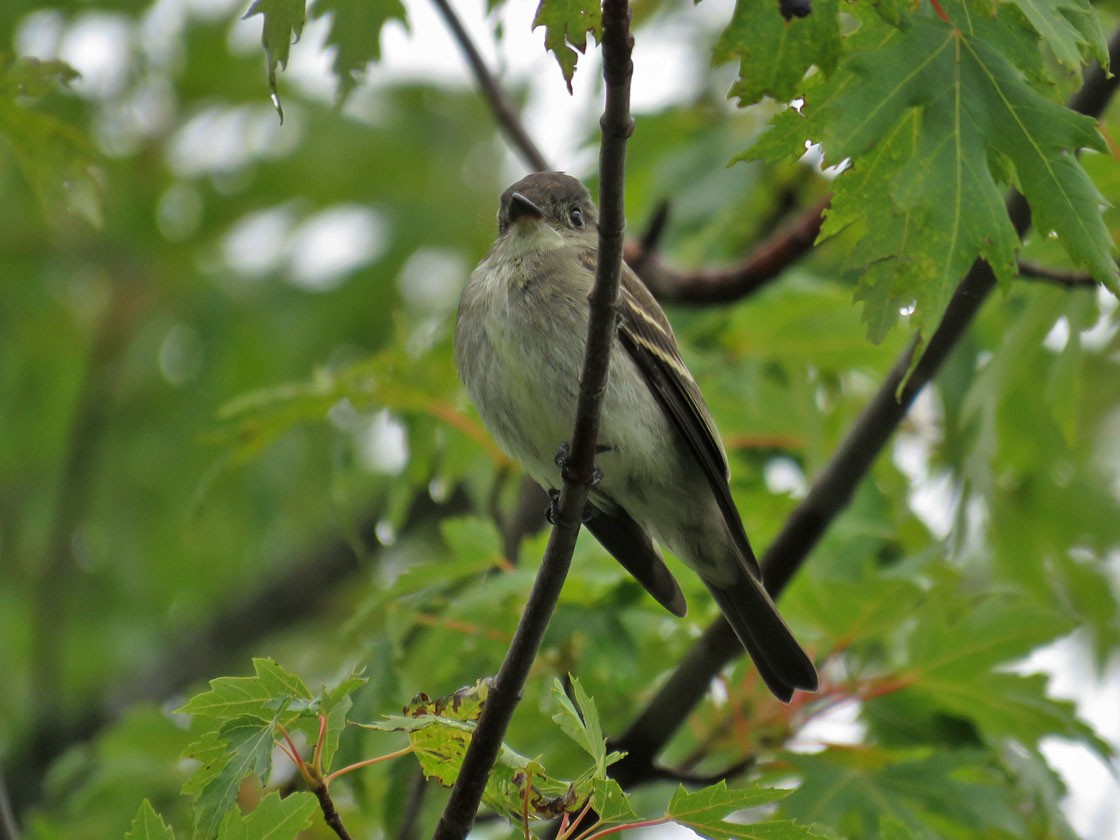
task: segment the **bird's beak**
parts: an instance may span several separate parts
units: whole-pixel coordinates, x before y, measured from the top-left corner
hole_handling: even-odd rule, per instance
[[[536,219],[543,219],[545,215],[544,211],[536,204],[524,195],[516,192],[511,196],[509,212],[509,218],[511,223],[516,221],[520,218],[524,217]]]

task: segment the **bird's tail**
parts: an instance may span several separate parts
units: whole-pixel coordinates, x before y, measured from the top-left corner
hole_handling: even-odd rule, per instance
[[[731,584],[705,582],[728,622],[746,649],[770,691],[783,702],[789,702],[795,689],[816,692],[819,682],[817,672],[811,660],[796,640],[760,581],[745,572]]]

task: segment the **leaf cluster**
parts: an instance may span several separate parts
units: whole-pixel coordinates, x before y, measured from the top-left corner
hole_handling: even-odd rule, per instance
[[[0,412],[0,660],[11,677],[0,690],[0,755],[29,837],[99,838],[172,836],[330,836],[315,791],[326,788],[355,836],[390,836],[433,827],[484,695],[529,594],[546,501],[522,493],[520,477],[484,434],[453,377],[449,339],[455,292],[493,235],[493,201],[510,178],[496,131],[474,92],[421,83],[358,84],[386,22],[402,15],[394,2],[258,3],[240,24],[188,12],[161,57],[158,25],[119,1],[97,5],[130,27],[120,92],[90,95],[59,57],[0,59],[0,274],[0,386],[6,411]],[[1026,282],[1017,273],[1022,257],[1116,287],[1111,251],[1120,219],[1100,198],[1120,194],[1115,158],[1098,150],[1119,130],[1111,113],[1098,126],[1060,106],[1085,59],[1101,57],[1109,11],[1083,2],[813,2],[813,14],[785,22],[776,3],[742,0],[727,21],[705,31],[693,10],[654,3],[636,9],[638,49],[664,26],[699,59],[734,65],[733,97],[750,108],[728,110],[719,74],[707,75],[672,105],[639,116],[630,149],[627,195],[632,233],[669,197],[673,210],[658,249],[675,266],[736,262],[800,207],[833,194],[819,249],[751,299],[727,308],[669,311],[686,359],[706,394],[729,451],[734,494],[754,544],[766,547],[858,417],[914,328],[929,336],[966,266],[985,259],[1004,283],[1002,300],[989,304],[781,601],[782,611],[823,670],[824,692],[781,707],[743,661],[725,668],[693,715],[665,724],[675,734],[636,789],[621,789],[614,747],[716,614],[702,585],[670,557],[691,608],[684,621],[665,616],[594,542],[584,537],[486,798],[521,837],[558,812],[568,838],[674,821],[709,837],[1073,837],[1065,782],[1047,759],[1054,738],[1093,761],[1114,762],[1114,747],[1024,659],[1057,643],[1104,668],[1120,640],[1113,560],[1120,536],[1115,484],[1118,333],[1115,306],[1104,292]],[[384,241],[363,261],[312,287],[298,270],[316,220],[358,204],[374,212]],[[583,50],[600,35],[595,4],[543,2],[535,17],[569,84]],[[323,31],[335,90],[322,96],[274,74],[299,50],[318,50],[301,32]],[[277,129],[259,53],[238,54],[234,27],[264,26],[267,70],[283,89],[286,123]],[[78,32],[90,4],[62,2],[45,11],[17,1],[4,35],[26,14]],[[161,702],[253,656],[254,677],[221,677],[187,703],[189,728]],[[1027,195],[1038,230],[1021,243],[1004,206],[1009,188]],[[151,124],[129,123],[153,90],[174,91]],[[91,739],[60,758],[37,745]],[[829,169],[801,156],[814,141]],[[408,697],[472,686],[436,701]]]

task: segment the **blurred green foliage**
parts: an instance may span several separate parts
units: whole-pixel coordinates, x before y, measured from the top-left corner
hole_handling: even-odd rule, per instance
[[[486,438],[453,377],[450,323],[459,287],[492,240],[496,197],[518,171],[472,86],[401,79],[365,62],[381,55],[377,27],[401,14],[395,3],[321,2],[289,56],[326,55],[336,72],[326,93],[297,73],[279,75],[284,126],[271,106],[258,17],[236,3],[12,2],[0,11],[0,673],[0,767],[28,837],[82,840],[164,830],[156,811],[184,837],[192,803],[178,791],[196,767],[180,756],[203,735],[200,720],[169,713],[210,679],[250,672],[252,657],[270,657],[314,687],[365,669],[347,719],[372,723],[422,692],[439,697],[496,671],[525,601],[545,535],[529,533],[511,558],[502,532],[519,500],[519,476]],[[855,837],[1069,837],[1062,783],[1039,750],[1043,738],[1059,737],[1106,756],[1110,750],[1067,702],[1048,697],[1046,679],[1004,667],[1074,630],[1103,669],[1120,645],[1116,558],[1120,540],[1120,343],[1115,300],[1095,290],[1018,279],[990,302],[904,429],[783,598],[783,612],[823,668],[824,692],[784,708],[769,697],[749,665],[735,664],[671,742],[663,763],[703,775],[755,755],[750,782],[796,783],[794,793],[767,812]],[[853,299],[865,279],[848,259],[862,232],[849,226],[762,292],[730,307],[670,310],[685,357],[703,386],[729,449],[735,496],[755,544],[765,547],[848,430],[908,339],[912,316],[873,345]],[[662,248],[670,262],[688,266],[732,262],[834,184],[810,164],[726,164],[758,138],[777,106],[731,109],[724,95],[750,99],[769,89],[758,76],[733,82],[723,67],[702,71],[684,99],[639,117],[628,157],[627,204],[632,233],[669,197],[673,210]],[[684,621],[666,615],[585,535],[508,742],[560,779],[578,776],[588,758],[554,722],[553,678],[576,674],[596,701],[603,734],[620,734],[716,611],[693,575],[679,576],[692,610]],[[434,785],[418,796],[418,769],[405,758],[348,774],[332,792],[353,835],[432,830],[446,793]],[[762,5],[744,2],[719,25],[697,25],[694,10],[639,3],[637,33],[679,33],[704,69],[714,55],[748,73],[767,62],[751,22]],[[1024,83],[1053,104],[1075,87],[1069,60],[1098,46],[1087,4],[1066,0],[1058,13],[989,1],[1019,27],[1033,10],[1057,27],[1058,41],[1012,40],[1046,59]],[[275,797],[300,785],[280,759],[265,790],[242,782],[236,801],[254,814],[313,818],[305,837],[333,837],[303,799]],[[769,84],[786,95],[812,63],[830,71],[841,60],[838,42],[855,20],[842,15],[839,28],[817,22]],[[854,708],[860,735],[811,754],[788,747],[807,725]],[[741,800],[742,792],[691,802],[671,784],[639,789],[630,803],[642,815]],[[110,71],[75,78],[63,60],[83,42],[111,46]],[[1088,178],[1103,196],[1120,195],[1115,153],[1083,155]],[[355,763],[380,750],[368,731],[341,730],[335,763]],[[1067,270],[1062,243],[1042,233],[1029,236],[1022,257]],[[858,10],[884,32],[914,4],[877,3]],[[587,17],[584,2],[549,8],[548,31],[565,53],[564,14]],[[595,142],[597,111],[571,110],[580,138]],[[230,836],[253,836],[250,820],[228,817]],[[1120,137],[1115,106],[1101,123],[1104,137]],[[1115,242],[1120,216],[1109,207],[1102,222]],[[563,77],[547,58],[548,81],[563,90]],[[993,154],[996,174],[1013,165]]]

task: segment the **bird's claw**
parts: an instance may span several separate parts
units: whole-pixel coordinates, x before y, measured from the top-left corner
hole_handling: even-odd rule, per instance
[[[560,495],[560,491],[555,489],[549,489],[547,492],[550,500],[549,504],[545,511],[545,517],[550,525],[556,525]],[[581,516],[581,522],[586,525],[592,518],[594,514],[594,508],[589,504],[585,506]]]
[[[590,487],[595,487],[602,481],[604,474],[597,462],[593,462],[591,476],[585,479],[574,474],[568,467],[568,463],[570,456],[570,444],[565,442],[560,445],[553,461],[561,468],[562,478],[577,483],[585,483]],[[605,444],[598,444],[595,449],[596,455],[613,450],[612,446]]]
[[[550,525],[555,525],[557,516],[560,491],[555,489],[549,489],[547,492],[550,500],[549,504],[545,511],[545,517]]]

